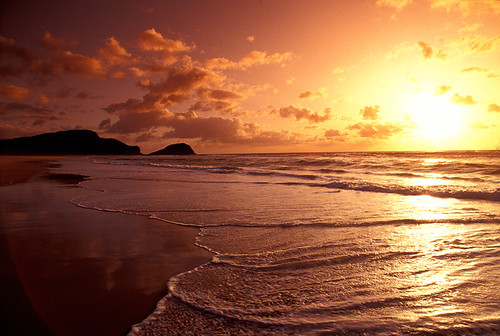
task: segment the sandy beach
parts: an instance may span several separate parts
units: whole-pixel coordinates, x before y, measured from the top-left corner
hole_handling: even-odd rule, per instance
[[[73,183],[79,181],[78,177],[58,176],[46,179],[46,165],[52,158],[26,157],[0,157],[0,200],[1,208],[0,247],[1,311],[0,334],[7,335],[124,335],[133,324],[141,322],[154,309],[155,305],[166,293],[166,283],[171,276],[191,269],[210,260],[211,254],[193,244],[197,229],[172,225],[145,217],[98,211],[80,208],[68,202],[81,190]]]

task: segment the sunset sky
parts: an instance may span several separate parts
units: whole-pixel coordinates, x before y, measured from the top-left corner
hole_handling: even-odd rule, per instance
[[[199,153],[293,152],[318,151],[500,149],[500,0],[362,0],[340,1],[315,0],[203,1],[101,1],[47,1],[3,0],[0,5],[0,139],[77,128],[92,129],[104,137],[112,137],[140,147],[145,154],[179,141],[188,143]]]

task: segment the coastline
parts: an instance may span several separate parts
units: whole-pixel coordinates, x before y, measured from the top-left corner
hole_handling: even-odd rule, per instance
[[[167,282],[172,276],[189,270],[211,260],[212,254],[194,245],[198,229],[178,226],[145,217],[80,208],[68,201],[82,190],[75,186],[82,178],[77,176],[53,176],[47,180],[44,176],[48,162],[60,157],[0,157],[0,196],[2,225],[0,229],[1,274],[2,308],[3,313],[0,324],[0,332],[11,335],[21,335],[35,333],[39,335],[122,335],[153,312],[157,303],[167,294]]]

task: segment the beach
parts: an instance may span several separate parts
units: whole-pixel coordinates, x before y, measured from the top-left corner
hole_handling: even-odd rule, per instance
[[[0,173],[2,185],[0,189],[1,219],[0,233],[1,311],[0,334],[7,335],[123,335],[135,324],[140,322],[154,309],[156,304],[166,293],[168,279],[172,276],[191,269],[210,260],[210,253],[194,245],[197,230],[164,223],[145,217],[84,209],[68,202],[79,192],[74,176],[69,178],[59,174],[57,179],[45,177],[47,164],[56,158],[38,157],[0,157]]]

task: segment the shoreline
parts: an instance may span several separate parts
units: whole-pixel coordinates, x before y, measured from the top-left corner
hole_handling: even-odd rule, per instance
[[[2,224],[0,228],[0,260],[2,297],[2,310],[6,312],[1,319],[0,331],[10,335],[36,334],[49,335],[56,333],[62,335],[124,335],[154,312],[156,306],[168,292],[167,283],[172,276],[192,269],[211,260],[212,254],[194,244],[199,229],[170,224],[147,217],[80,208],[68,201],[80,192],[76,185],[83,177],[79,175],[55,174],[46,179],[47,161],[62,159],[58,157],[0,157],[1,179],[0,195]]]

